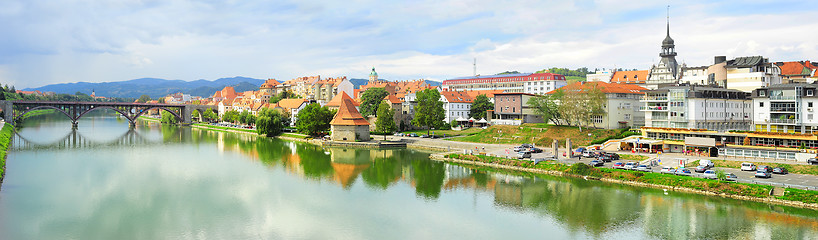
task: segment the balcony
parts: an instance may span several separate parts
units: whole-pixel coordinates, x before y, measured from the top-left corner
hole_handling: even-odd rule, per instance
[[[794,96],[769,96],[770,100],[775,101],[792,101],[796,100],[796,97]]]
[[[770,110],[772,112],[796,112],[796,108],[792,107],[771,107]]]
[[[640,98],[640,101],[666,101],[669,99],[665,96],[660,97],[650,96],[644,96]]]
[[[644,107],[646,106],[641,106],[640,109],[640,111],[668,111],[668,107],[660,106],[652,106]]]
[[[779,124],[795,124],[797,123],[796,119],[770,119],[769,121],[770,123]]]

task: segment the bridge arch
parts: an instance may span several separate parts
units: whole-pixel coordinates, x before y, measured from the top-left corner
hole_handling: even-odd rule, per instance
[[[111,109],[115,111],[128,119],[131,124],[133,124],[136,119],[131,117],[129,113],[117,108],[110,106],[97,106],[88,109],[82,112],[77,116],[77,120],[83,116],[95,110],[100,109]]]
[[[23,119],[24,115],[28,113],[35,110],[46,109],[54,109],[60,112],[69,118],[72,122],[76,122],[76,119],[67,112],[60,108],[52,106],[46,106],[39,106],[32,108],[26,110],[14,118],[13,121],[15,123]]]
[[[133,120],[135,120],[149,111],[153,109],[158,109],[166,111],[172,114],[180,123],[184,122],[184,120],[179,114],[172,110],[168,108],[164,107],[147,107],[149,108],[140,109],[137,114],[133,116]]]

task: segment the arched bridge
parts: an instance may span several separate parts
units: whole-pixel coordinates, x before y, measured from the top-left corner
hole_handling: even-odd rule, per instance
[[[207,108],[217,112],[216,106],[204,105],[174,104],[127,103],[119,102],[59,102],[37,101],[0,101],[3,112],[3,116],[7,123],[15,123],[28,112],[41,109],[53,109],[67,116],[72,122],[72,126],[76,129],[78,120],[89,112],[99,109],[112,109],[128,119],[131,126],[135,126],[136,120],[141,116],[148,113],[149,110],[156,109],[167,111],[177,118],[178,122],[184,125],[190,124],[193,112],[198,111],[202,114]]]

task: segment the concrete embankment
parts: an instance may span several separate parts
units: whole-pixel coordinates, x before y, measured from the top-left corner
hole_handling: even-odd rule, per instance
[[[528,172],[538,174],[543,174],[555,176],[579,178],[590,180],[596,180],[604,182],[649,188],[662,189],[670,191],[689,193],[728,198],[739,200],[759,202],[780,205],[818,210],[818,204],[772,198],[764,198],[714,192],[675,186],[669,186],[608,178],[600,178],[576,175],[560,171],[550,171],[539,169],[535,169],[491,163],[487,163],[474,161],[450,158],[445,157],[447,153],[435,153],[430,156],[430,159],[439,161],[492,168],[523,172]]]

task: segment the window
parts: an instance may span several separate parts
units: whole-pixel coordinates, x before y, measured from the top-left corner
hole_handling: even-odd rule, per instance
[[[813,120],[813,114],[807,114],[808,121],[809,120]]]
[[[807,106],[808,104],[808,107],[813,107],[813,102],[808,102]]]
[[[764,107],[764,102],[759,102],[759,107]]]
[[[766,96],[766,91],[764,90],[759,90],[758,93],[758,95],[762,97]]]
[[[814,94],[814,90],[810,89],[806,90],[806,95],[809,96],[813,96]]]

